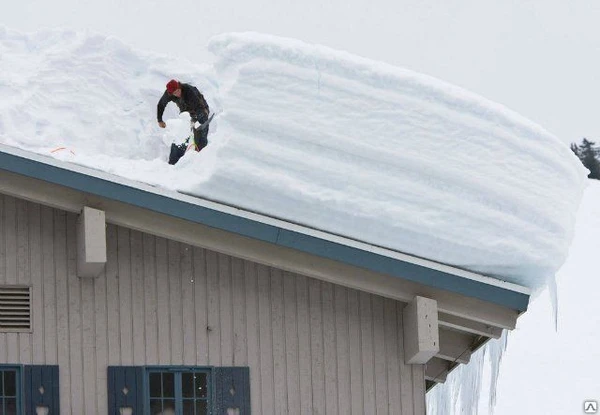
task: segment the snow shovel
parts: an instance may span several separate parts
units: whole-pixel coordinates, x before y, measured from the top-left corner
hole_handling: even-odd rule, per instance
[[[169,158],[169,164],[173,165],[177,163],[182,156],[186,153],[186,151],[192,147],[196,148],[196,144],[194,142],[194,131],[200,131],[206,129],[209,124],[214,117],[214,113],[209,116],[208,120],[203,123],[196,129],[194,127],[195,122],[191,122],[191,132],[186,141],[178,145],[172,142]],[[189,144],[191,139],[192,143],[193,144]]]

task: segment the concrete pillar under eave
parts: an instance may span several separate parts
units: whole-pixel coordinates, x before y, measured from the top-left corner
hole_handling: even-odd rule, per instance
[[[107,259],[106,229],[105,212],[103,211],[85,206],[78,218],[77,225],[77,275],[80,277],[97,277],[104,269]]]
[[[439,335],[438,318],[437,301],[423,297],[416,296],[412,302],[406,305],[403,311],[404,343],[404,351],[405,355],[404,359],[406,364],[425,364],[439,352]]]

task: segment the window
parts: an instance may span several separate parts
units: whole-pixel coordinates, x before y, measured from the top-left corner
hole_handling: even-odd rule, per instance
[[[159,368],[149,368],[147,372],[147,402],[149,406],[151,415],[205,415],[210,413],[211,404],[210,400],[211,394],[211,371],[207,369],[173,368],[169,369]]]
[[[20,395],[20,371],[19,367],[0,366],[0,414],[9,415],[21,414]]]
[[[220,414],[233,412],[242,415],[250,414],[250,367],[200,367],[178,366],[108,366],[107,371],[108,413],[112,415],[126,413],[152,415],[189,415]]]

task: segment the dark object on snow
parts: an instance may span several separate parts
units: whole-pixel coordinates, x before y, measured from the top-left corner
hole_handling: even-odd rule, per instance
[[[195,151],[199,151],[203,149],[208,143],[207,139],[208,129],[210,123],[214,116],[214,113],[197,128],[193,128],[194,121],[192,121],[192,128],[194,136],[194,142],[193,144]],[[183,143],[178,145],[174,143],[171,144],[169,159],[169,164],[173,165],[177,163],[181,157],[183,157],[189,146],[190,137]]]
[[[169,164],[173,165],[177,163],[181,157],[185,154],[187,146],[188,146],[187,142],[177,145],[173,143],[172,142],[171,146],[169,158]]]

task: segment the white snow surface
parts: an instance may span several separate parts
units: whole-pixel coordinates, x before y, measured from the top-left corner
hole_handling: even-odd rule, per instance
[[[572,238],[575,216],[585,185],[587,172],[566,145],[542,128],[502,106],[434,78],[325,47],[254,33],[237,33],[215,36],[207,46],[216,57],[213,65],[197,65],[181,59],[134,50],[113,37],[54,29],[26,34],[0,28],[0,142],[154,185],[214,200],[373,244],[518,283],[535,289],[544,286],[564,262]],[[175,167],[166,162],[171,141],[181,142],[188,134],[188,114],[179,115],[173,103],[165,111],[166,131],[157,127],[156,104],[170,78],[192,83],[202,91],[216,117],[211,124],[208,147],[199,153],[188,152]]]

